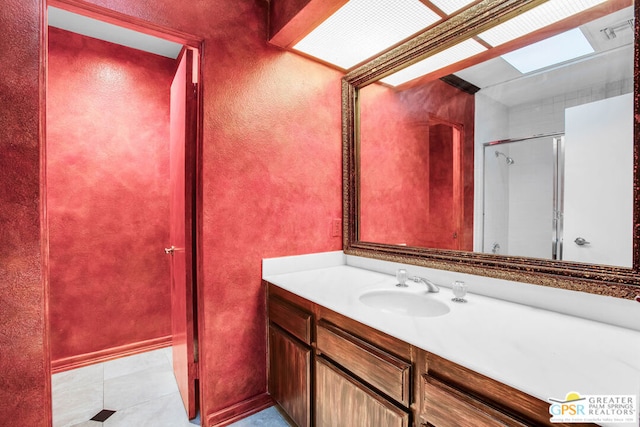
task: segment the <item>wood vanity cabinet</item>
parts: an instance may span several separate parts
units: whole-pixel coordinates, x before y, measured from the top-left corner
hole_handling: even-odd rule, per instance
[[[269,392],[274,399],[299,427],[308,427],[312,426],[311,417],[312,352],[311,348],[312,314],[296,306],[274,297],[269,299],[269,324],[268,328],[269,362]]]
[[[411,355],[411,346],[401,341],[312,303],[273,285],[267,284],[269,325],[269,391],[273,398],[298,426],[333,427],[408,427],[414,425],[411,409],[413,382]]]
[[[410,415],[411,363],[403,360],[343,329],[323,319],[317,323],[316,334],[316,367],[315,426],[322,427],[384,426],[395,427],[410,427]]]
[[[268,298],[269,330],[269,391],[273,398],[299,427],[492,427],[497,426],[520,427],[524,426],[577,427],[582,424],[552,424],[549,420],[549,404],[501,383],[418,348],[302,298],[278,287],[265,282]]]

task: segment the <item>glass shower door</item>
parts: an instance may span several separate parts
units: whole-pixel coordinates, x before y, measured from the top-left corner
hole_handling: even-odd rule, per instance
[[[549,135],[538,137],[484,144],[484,206],[483,229],[483,252],[507,255],[554,259],[558,256],[558,222],[562,189],[558,187],[558,170],[562,163],[559,157],[563,141],[559,135]]]

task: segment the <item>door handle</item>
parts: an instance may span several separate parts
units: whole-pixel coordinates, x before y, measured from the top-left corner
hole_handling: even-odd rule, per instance
[[[575,239],[574,242],[579,246],[589,245],[591,243],[582,238],[583,237],[579,237]]]
[[[173,255],[176,249],[173,245],[169,248],[165,248],[164,250],[166,255],[167,254]]]

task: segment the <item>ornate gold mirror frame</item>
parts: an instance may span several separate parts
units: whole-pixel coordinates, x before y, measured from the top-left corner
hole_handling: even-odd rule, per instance
[[[348,254],[439,269],[605,295],[628,299],[634,299],[640,292],[640,193],[639,150],[640,131],[638,71],[639,59],[638,37],[639,31],[638,17],[640,8],[637,1],[634,5],[636,43],[634,53],[634,156],[633,268],[628,268],[480,253],[390,245],[359,241],[359,234],[359,113],[357,100],[358,90],[369,84],[490,28],[540,4],[546,0],[485,0],[348,73],[342,80],[343,185],[344,252]]]

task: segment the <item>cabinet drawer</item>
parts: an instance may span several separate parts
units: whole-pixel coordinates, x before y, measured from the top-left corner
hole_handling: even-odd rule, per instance
[[[494,427],[498,426],[521,427],[528,427],[526,424],[512,417],[489,406],[469,395],[453,388],[438,380],[427,375],[424,379],[423,397],[424,401],[424,412],[423,417],[429,424],[439,427]]]
[[[398,402],[408,407],[410,403],[411,373],[411,364],[399,359],[335,326],[325,322],[319,322],[317,329],[317,350],[364,381]]]
[[[272,296],[269,300],[269,320],[288,332],[310,346],[311,340],[312,314],[282,300]]]

